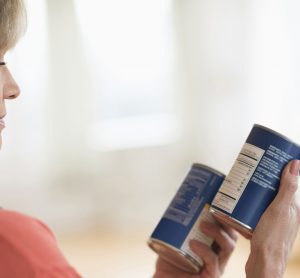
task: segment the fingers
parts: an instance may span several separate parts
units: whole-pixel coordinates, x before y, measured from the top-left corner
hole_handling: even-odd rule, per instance
[[[294,196],[298,188],[298,178],[300,166],[300,160],[293,160],[288,163],[284,169],[283,173],[282,173],[279,191],[275,199],[277,201],[279,201],[285,203],[289,203],[294,200]]]
[[[218,274],[219,270],[219,262],[217,254],[215,254],[209,246],[196,240],[191,240],[190,242],[190,246],[193,252],[197,254],[200,258],[201,257],[204,263],[205,267],[205,271],[212,275],[208,277],[214,277]]]
[[[221,260],[224,259],[228,258],[233,251],[234,250],[237,238],[237,234],[231,228],[227,227],[226,228],[209,222],[203,222],[205,221],[201,222],[200,227],[203,233],[212,238],[213,238],[218,245],[219,247],[219,255]]]
[[[204,263],[205,267],[205,271],[208,275],[208,277],[219,277],[220,274],[223,273],[225,265],[234,249],[237,238],[237,234],[232,228],[223,226],[206,221],[202,221],[199,227],[204,234],[214,239],[214,243],[211,247],[203,243],[196,240],[190,240],[190,246],[194,253],[201,257]],[[214,244],[218,246],[218,251],[214,252]]]
[[[159,256],[156,262],[156,270],[159,270],[159,272],[166,273],[167,273],[172,269],[174,268],[171,264],[166,261]],[[152,278],[157,278],[161,276],[157,274]],[[180,271],[178,270],[177,270],[178,272]]]
[[[226,225],[221,224],[219,223],[222,227],[234,241],[237,241],[238,237],[238,232],[236,231],[232,228]]]

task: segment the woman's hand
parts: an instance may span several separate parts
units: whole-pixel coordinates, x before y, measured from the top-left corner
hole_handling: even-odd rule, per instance
[[[299,198],[298,201],[295,195],[298,187],[298,179],[300,164],[300,160],[293,160],[286,166],[281,177],[279,192],[273,201],[262,216],[257,226],[256,227],[251,240],[251,251],[246,266],[246,270],[247,278],[266,278],[270,277],[275,278],[282,278],[286,267],[289,256],[299,228],[300,218]]]
[[[234,249],[237,238],[237,233],[231,228],[218,225],[207,222],[201,222],[200,227],[201,231],[208,236],[214,238],[215,242],[218,246],[218,254],[215,253],[211,248],[204,244],[196,240],[190,240],[190,246],[193,251],[202,258],[204,262],[204,266],[199,274],[194,274],[188,273],[172,265],[160,258],[158,258],[156,265],[156,271],[153,278],[217,278],[221,276],[223,272],[229,258]]]

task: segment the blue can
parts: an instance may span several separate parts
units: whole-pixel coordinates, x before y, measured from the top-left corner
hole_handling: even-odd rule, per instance
[[[247,238],[251,238],[253,232],[261,216],[277,194],[280,182],[280,176],[285,165],[291,160],[300,158],[300,146],[296,144],[286,137],[266,127],[255,124],[252,129],[236,160],[229,173],[222,184],[212,203],[210,210],[217,219],[228,224],[237,230]]]
[[[199,164],[193,164],[189,172],[183,182],[148,241],[148,245],[161,257],[170,263],[186,271],[193,273],[198,273],[201,269],[203,263],[202,259],[193,252],[189,247],[189,241],[195,238],[211,247],[213,239],[208,237],[199,230],[199,222],[204,219],[208,221],[216,223],[212,215],[209,211],[209,207],[213,199],[224,179],[225,175],[205,165]]]

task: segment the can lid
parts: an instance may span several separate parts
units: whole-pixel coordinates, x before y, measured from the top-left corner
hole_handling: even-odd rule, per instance
[[[198,163],[193,163],[192,165],[192,169],[194,166],[195,168],[204,169],[212,172],[221,177],[225,177],[226,175],[219,171],[211,167],[204,164]]]
[[[276,135],[289,142],[294,144],[298,147],[300,148],[300,145],[286,136],[272,129],[262,125],[258,124],[254,124],[253,127],[255,127],[263,129]]]
[[[185,251],[179,248],[177,248],[168,243],[158,239],[152,238],[150,238],[147,243],[148,243],[149,247],[158,254],[161,258],[165,260],[171,264],[187,272],[192,273],[199,273],[200,270],[203,265],[203,261],[196,260],[196,258],[194,258]]]

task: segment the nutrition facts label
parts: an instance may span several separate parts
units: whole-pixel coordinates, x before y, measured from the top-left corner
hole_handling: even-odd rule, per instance
[[[212,205],[216,206],[229,213],[232,213],[248,182],[260,161],[265,151],[251,144],[245,143],[234,164],[228,175],[225,179],[219,191],[213,201]]]

